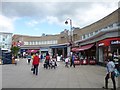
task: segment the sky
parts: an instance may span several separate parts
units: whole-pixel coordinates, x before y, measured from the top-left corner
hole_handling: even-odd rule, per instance
[[[34,36],[41,36],[43,33],[47,34],[51,34],[53,35],[58,34],[66,29],[69,30],[70,30],[70,20],[72,20],[72,26],[82,28],[95,22],[103,18],[108,15],[114,11],[118,8],[118,4],[119,0],[96,0],[54,0],[31,0],[19,0],[21,1],[13,0],[0,0],[0,32],[9,32],[14,34],[18,34]],[[68,24],[65,24],[66,19],[68,22]]]

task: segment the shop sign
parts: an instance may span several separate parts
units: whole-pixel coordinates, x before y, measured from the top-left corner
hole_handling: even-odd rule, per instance
[[[118,41],[111,41],[111,44],[120,44],[120,41],[116,40]]]
[[[97,45],[99,46],[104,46],[104,43],[100,43],[100,44]]]

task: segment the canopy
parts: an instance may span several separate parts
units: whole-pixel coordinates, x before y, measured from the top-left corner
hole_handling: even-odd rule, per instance
[[[91,44],[77,48],[72,48],[72,51],[75,52],[87,50],[91,48],[94,44]]]
[[[79,51],[82,51],[90,49],[94,44],[88,44],[90,45],[83,46],[79,48]]]
[[[30,53],[35,53],[39,51],[37,50],[28,50],[25,52]]]
[[[79,48],[72,48],[71,51],[74,52],[78,52],[79,50]]]

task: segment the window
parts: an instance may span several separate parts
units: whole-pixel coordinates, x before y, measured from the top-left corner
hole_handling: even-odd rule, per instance
[[[30,45],[30,42],[28,42],[28,45]]]
[[[113,24],[109,25],[107,26],[111,28],[113,27]]]
[[[92,33],[91,31],[90,36],[93,36],[93,32]]]
[[[120,26],[120,23],[117,23],[117,26]]]
[[[5,39],[4,37],[2,41],[5,41]]]
[[[39,45],[41,45],[41,41],[39,41]]]
[[[32,40],[31,43],[32,46],[34,44]]]
[[[3,48],[5,48],[4,44],[2,47]]]
[[[84,36],[82,36],[82,39],[84,39]]]
[[[82,39],[85,39],[85,35],[84,36],[83,34]]]
[[[24,45],[29,45],[29,42],[24,42]]]

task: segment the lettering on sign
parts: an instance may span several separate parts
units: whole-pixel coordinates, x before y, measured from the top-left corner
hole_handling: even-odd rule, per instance
[[[97,46],[103,46],[104,44],[105,43],[101,43]]]
[[[120,44],[120,41],[116,40],[118,41],[111,41],[111,44]]]

